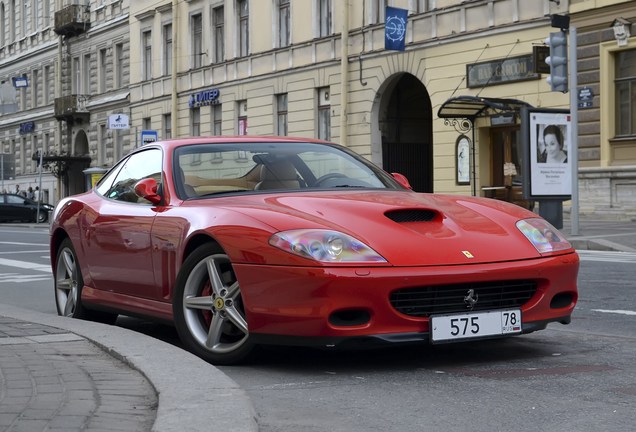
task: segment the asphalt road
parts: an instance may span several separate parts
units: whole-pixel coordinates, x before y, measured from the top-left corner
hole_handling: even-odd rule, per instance
[[[636,267],[636,255],[610,252],[583,251],[579,281],[580,299],[571,325],[552,324],[546,331],[504,340],[363,352],[334,352],[285,348],[271,348],[264,351],[257,362],[250,365],[220,368],[247,391],[257,412],[261,431],[321,432],[326,431],[482,431],[607,431],[632,430],[636,424],[636,370],[633,365],[636,354],[636,286],[633,280]],[[47,313],[55,313],[52,280],[48,265],[47,230],[38,228],[32,230],[0,226],[0,302]],[[118,324],[178,344],[172,328],[130,318],[119,318]]]

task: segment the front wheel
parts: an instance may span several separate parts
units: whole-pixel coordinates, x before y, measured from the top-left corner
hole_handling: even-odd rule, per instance
[[[188,349],[208,362],[215,364],[235,364],[246,360],[253,353],[254,345],[250,340],[249,333],[241,291],[232,266],[229,257],[221,252],[214,244],[207,244],[199,247],[186,259],[177,278],[173,304],[175,325],[181,340]]]
[[[81,301],[81,291],[84,283],[76,253],[70,240],[66,238],[59,247],[56,260],[54,284],[56,305],[58,315],[74,318],[90,320],[111,324],[115,322],[117,314],[108,313],[89,310],[84,307]]]

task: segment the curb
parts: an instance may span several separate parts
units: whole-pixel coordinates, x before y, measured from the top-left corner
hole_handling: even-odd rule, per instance
[[[586,250],[607,251],[630,252],[636,252],[636,249],[607,240],[601,239],[575,238],[567,239],[573,247],[577,250]]]
[[[208,430],[212,427],[229,432],[245,432],[258,431],[255,411],[246,393],[232,380],[215,367],[196,356],[182,349],[139,333],[118,327],[50,315],[6,305],[0,303],[0,315],[66,330],[90,340],[108,354],[124,362],[139,371],[147,378],[157,391],[159,400],[155,422],[151,431],[162,432],[178,432],[200,430]]]

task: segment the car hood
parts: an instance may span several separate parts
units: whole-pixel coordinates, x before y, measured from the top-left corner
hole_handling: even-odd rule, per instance
[[[460,265],[528,259],[540,257],[536,249],[514,225],[519,219],[538,217],[533,213],[512,204],[494,200],[453,195],[424,194],[412,192],[390,191],[344,191],[339,193],[323,192],[253,195],[242,197],[222,198],[233,203],[224,207],[247,215],[269,225],[277,231],[306,228],[331,229],[347,233],[366,243],[393,265],[400,266],[444,265]]]

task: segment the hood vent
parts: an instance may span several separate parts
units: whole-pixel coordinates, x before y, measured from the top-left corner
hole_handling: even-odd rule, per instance
[[[387,212],[386,215],[387,217],[395,222],[399,223],[418,222],[429,222],[435,219],[437,213],[431,210],[415,209],[409,209],[407,210],[398,210]]]

